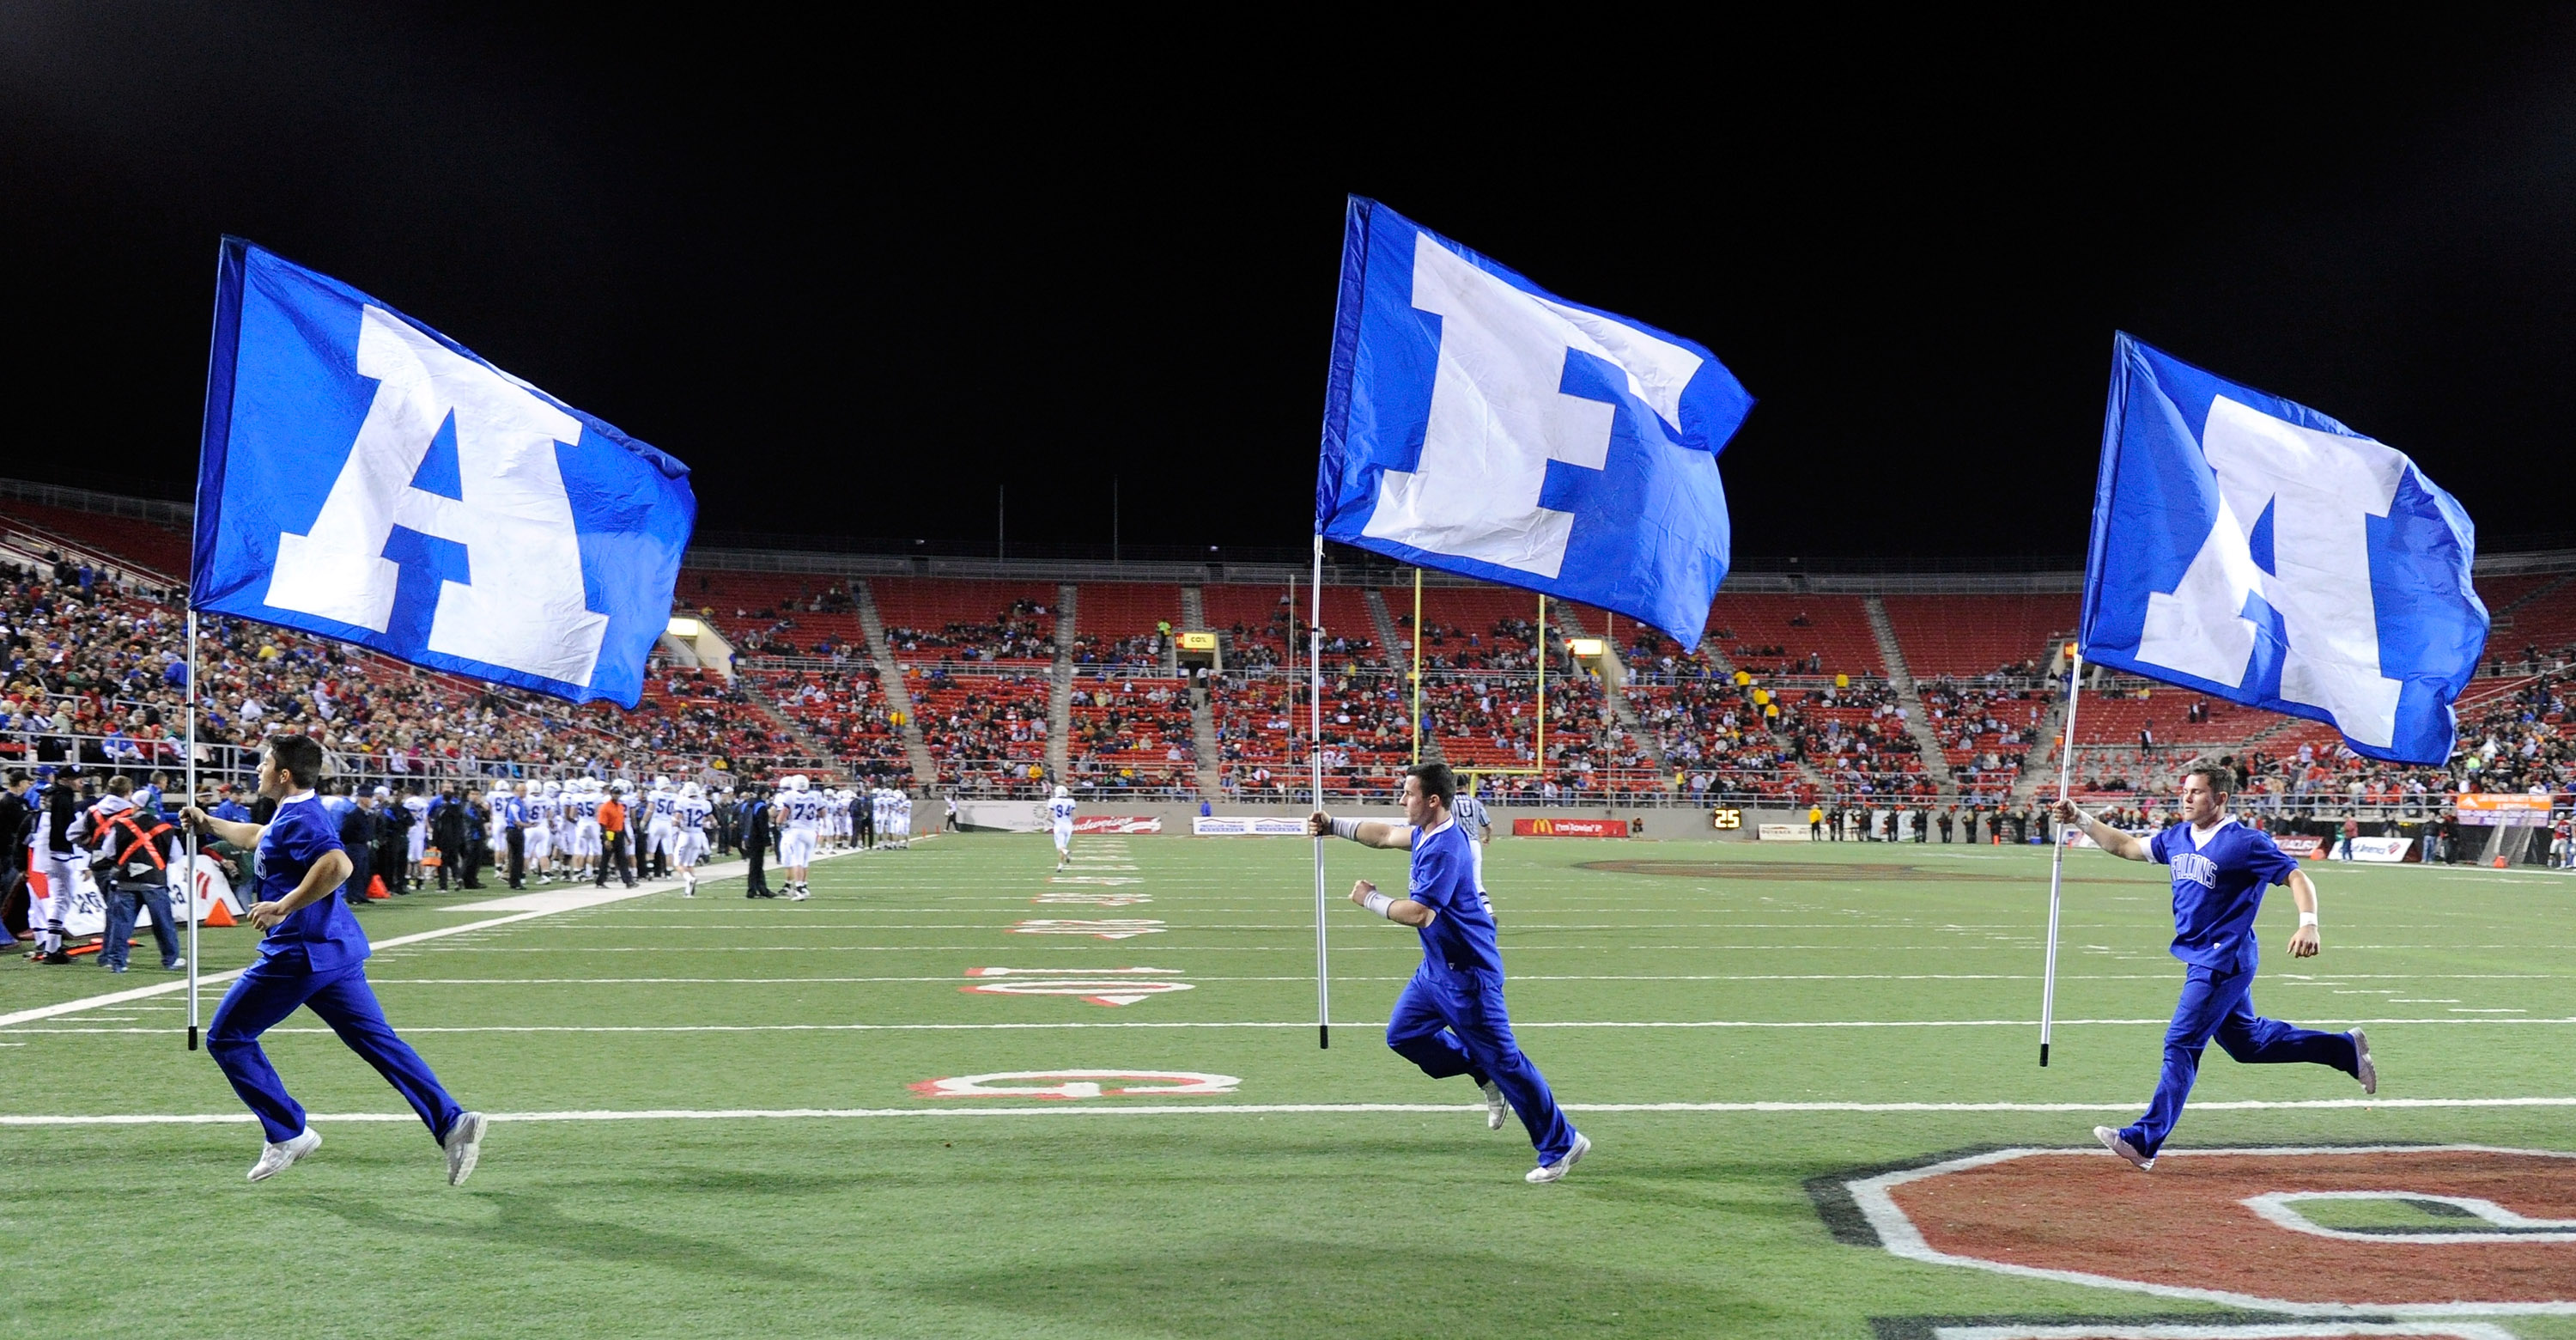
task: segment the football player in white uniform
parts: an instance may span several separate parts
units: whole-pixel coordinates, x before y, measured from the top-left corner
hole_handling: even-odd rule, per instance
[[[548,867],[552,852],[552,822],[559,787],[554,781],[530,783],[528,794],[523,801],[522,850],[526,868],[540,886],[548,881]]]
[[[1065,786],[1057,785],[1047,807],[1054,841],[1059,854],[1058,871],[1063,870],[1069,862],[1069,847],[1073,835],[1076,804]]]
[[[401,804],[410,818],[405,840],[405,877],[412,888],[426,887],[424,860],[427,851],[429,798],[416,785],[402,797]]]
[[[639,876],[652,877],[667,872],[669,843],[677,794],[667,776],[654,776],[642,807],[641,838],[636,854]]]
[[[1484,805],[1471,793],[1463,792],[1456,796],[1452,816],[1466,839],[1471,862],[1471,872],[1476,892],[1481,896],[1489,896],[1483,877],[1486,849],[1492,838],[1492,820]]]
[[[572,826],[572,879],[578,881],[592,874],[602,854],[602,833],[597,819],[603,792],[599,779],[585,777],[577,780],[575,791],[568,794],[565,808]]]
[[[704,797],[699,783],[689,782],[682,785],[674,804],[671,859],[683,882],[683,896],[693,898],[697,884],[695,868],[707,850],[707,827],[713,807]]]
[[[895,797],[895,816],[899,847],[908,848],[911,834],[913,798],[908,791],[899,791]]]
[[[803,901],[810,897],[807,882],[821,810],[820,799],[810,788],[810,781],[800,773],[784,778],[774,804],[779,824],[779,854],[788,900]]]

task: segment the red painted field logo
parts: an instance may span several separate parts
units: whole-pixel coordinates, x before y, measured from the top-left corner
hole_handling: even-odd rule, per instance
[[[1155,996],[1192,990],[1192,984],[1177,979],[1182,970],[1142,967],[1087,969],[982,967],[969,969],[965,975],[979,980],[961,989],[964,993],[1017,996],[1069,996],[1100,1006],[1121,1007]]]
[[[2511,1313],[2576,1313],[2576,1154],[2469,1146],[2168,1150],[2147,1176],[2099,1151],[2010,1149],[1842,1182],[1869,1235],[1891,1252],[1917,1260],[2305,1315],[2390,1314],[2413,1317]]]
[[[1069,1100],[1108,1097],[1160,1097],[1232,1094],[1242,1081],[1237,1077],[1201,1072],[1140,1072],[1109,1070],[1071,1069],[1061,1070],[1002,1072],[927,1080],[908,1086],[916,1093],[928,1098],[1033,1098],[1045,1100]]]
[[[1152,919],[1115,919],[1093,920],[1055,919],[1031,919],[1022,921],[1008,929],[1007,933],[1031,935],[1086,935],[1109,940],[1116,940],[1164,932],[1164,922]]]
[[[1542,818],[1515,818],[1512,822],[1512,835],[1517,836],[1624,838],[1630,835],[1627,821],[1611,819]]]

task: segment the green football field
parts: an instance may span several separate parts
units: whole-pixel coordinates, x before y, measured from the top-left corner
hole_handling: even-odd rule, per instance
[[[1834,1228],[1834,1175],[2003,1145],[2091,1148],[2092,1125],[2130,1121],[2149,1090],[2177,984],[2162,868],[2070,856],[2054,1064],[2035,1065],[2048,859],[2038,849],[1499,839],[1489,861],[1521,1042],[1596,1148],[1564,1183],[1532,1187],[1519,1123],[1490,1134],[1466,1079],[1432,1082],[1383,1047],[1377,1027],[1419,955],[1413,935],[1339,900],[1356,876],[1400,884],[1403,856],[1330,845],[1333,1046],[1317,1049],[1310,846],[1301,840],[1083,836],[1063,877],[1045,837],[969,835],[817,863],[812,902],[745,901],[738,880],[569,910],[479,908],[502,892],[418,895],[368,909],[373,980],[390,1017],[464,1102],[498,1117],[468,1186],[446,1187],[438,1149],[389,1088],[305,1013],[270,1035],[269,1050],[327,1143],[273,1181],[245,1183],[260,1137],[207,1057],[183,1049],[184,998],[165,992],[24,1020],[29,1009],[163,984],[146,937],[131,975],[7,962],[0,992],[0,1234],[12,1247],[0,1323],[5,1336],[1873,1336],[1940,1318],[2230,1318],[2228,1304],[1908,1259]],[[2543,872],[2322,867],[2326,953],[2293,964],[2287,896],[2266,908],[2262,1011],[2321,1028],[2368,1027],[2383,1077],[2378,1102],[2321,1066],[2240,1067],[2214,1049],[2173,1148],[2458,1143],[2576,1151],[2570,1105],[2477,1102],[2572,1096],[2569,883]],[[2576,1316],[2501,1315],[2483,1335],[2576,1336]],[[246,961],[251,931],[206,931],[209,972]]]

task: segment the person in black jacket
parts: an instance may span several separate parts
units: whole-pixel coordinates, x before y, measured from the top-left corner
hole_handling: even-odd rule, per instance
[[[454,784],[449,783],[429,810],[430,842],[440,853],[438,885],[442,891],[448,888],[451,873],[462,882],[471,875],[464,863],[467,845],[468,817],[465,805]]]
[[[405,876],[407,841],[406,835],[413,821],[413,815],[393,799],[391,788],[379,785],[372,789],[379,835],[370,856],[374,874],[384,879],[388,892],[398,894],[407,892]]]
[[[65,949],[63,919],[68,915],[76,880],[75,865],[79,862],[78,843],[68,830],[86,806],[78,788],[78,767],[67,764],[56,771],[38,795],[33,849],[38,872],[46,876],[47,895],[41,925],[31,913],[31,929],[36,939],[40,962],[62,966],[73,961]]]
[[[745,898],[772,898],[776,896],[769,888],[764,873],[765,858],[771,838],[772,823],[765,794],[756,789],[747,789],[742,809],[742,843],[748,862]]]
[[[461,870],[465,889],[478,890],[484,887],[479,881],[480,872],[488,863],[490,849],[489,838],[491,811],[469,791],[464,798],[463,811],[465,827],[465,838],[461,852],[463,863]]]
[[[361,907],[366,903],[371,877],[374,873],[376,847],[381,837],[381,822],[377,799],[371,791],[359,786],[353,798],[354,802],[340,817],[339,836],[352,868],[343,886],[343,896],[352,907]]]

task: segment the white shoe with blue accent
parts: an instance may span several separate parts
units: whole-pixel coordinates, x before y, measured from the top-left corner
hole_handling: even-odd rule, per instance
[[[288,1141],[265,1144],[261,1156],[247,1175],[247,1180],[255,1182],[267,1179],[297,1162],[317,1148],[323,1139],[319,1134],[308,1128]]]
[[[1489,1080],[1480,1087],[1487,1107],[1488,1129],[1498,1131],[1502,1129],[1509,1117],[1511,1112],[1506,1096],[1497,1084]]]
[[[2356,1077],[2364,1089],[2365,1094],[2375,1095],[2378,1078],[2375,1065],[2363,1029],[2353,1029],[2348,1032],[2356,1048]]]
[[[1545,1184],[1561,1180],[1570,1170],[1592,1147],[1588,1138],[1577,1132],[1572,1146],[1562,1160],[1536,1168],[1525,1175],[1525,1181],[1534,1184]]]
[[[2123,1137],[2118,1129],[2105,1126],[2097,1126],[2094,1130],[2095,1137],[2111,1152],[2124,1159],[2143,1172],[2151,1172],[2156,1158],[2141,1153]]]
[[[478,1112],[468,1111],[460,1114],[441,1142],[446,1154],[450,1185],[462,1185],[475,1169],[479,1160],[480,1144],[487,1125],[487,1118]]]

